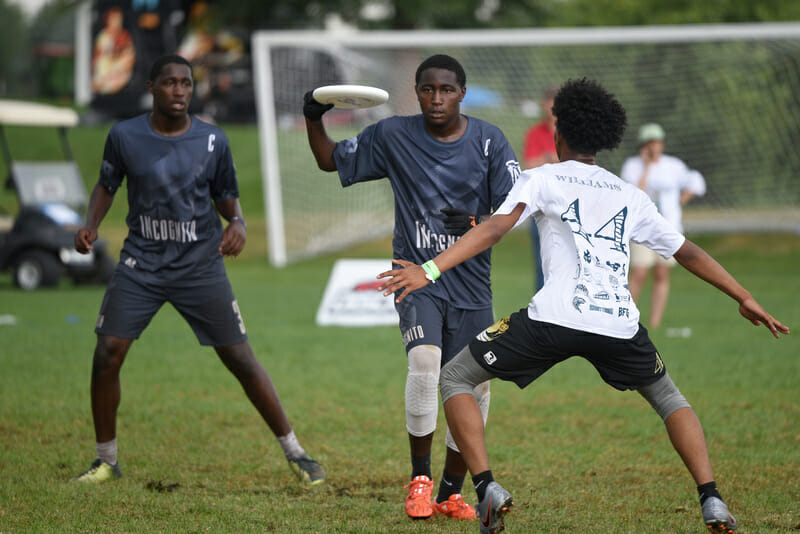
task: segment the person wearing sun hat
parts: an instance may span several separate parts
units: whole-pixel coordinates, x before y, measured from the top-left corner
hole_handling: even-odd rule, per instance
[[[659,211],[679,232],[683,232],[682,221],[682,207],[693,198],[705,194],[706,186],[703,176],[698,171],[690,169],[681,159],[664,153],[666,133],[663,127],[657,123],[646,123],[639,128],[637,138],[639,145],[639,154],[627,159],[622,166],[621,178],[645,191],[658,207]],[[670,270],[676,263],[674,258],[664,259],[650,249],[636,243],[631,243],[631,268],[629,284],[631,295],[637,303],[649,270],[653,268],[653,283],[649,321],[649,327],[656,328],[661,324],[668,299]]]

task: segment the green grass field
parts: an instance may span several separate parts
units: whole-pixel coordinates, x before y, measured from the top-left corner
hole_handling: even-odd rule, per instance
[[[0,315],[16,316],[16,325],[0,325],[0,533],[45,532],[475,532],[478,526],[437,519],[412,523],[401,508],[409,466],[403,411],[405,361],[399,335],[395,327],[357,328],[315,327],[314,316],[335,257],[325,257],[280,270],[269,267],[263,258],[252,254],[227,263],[253,346],[274,379],[299,438],[330,472],[326,485],[309,491],[297,486],[274,439],[212,350],[198,346],[189,328],[171,307],[164,308],[132,349],[124,367],[118,438],[124,478],[99,487],[76,487],[68,482],[93,459],[94,447],[88,392],[94,321],[104,289],[61,285],[60,289],[26,293],[13,289],[9,276],[0,277]],[[604,385],[589,365],[575,358],[548,373],[524,392],[506,383],[494,383],[488,438],[494,473],[515,496],[516,505],[507,520],[508,532],[700,532],[702,527],[693,484],[669,443],[661,421],[635,393],[619,393]],[[796,337],[776,339],[738,317],[734,301],[677,268],[664,326],[651,334],[676,381],[704,423],[720,487],[746,533],[789,532],[800,528],[800,362]],[[698,238],[768,309],[790,326],[799,325],[800,240],[792,236],[732,236]],[[532,286],[527,235],[516,231],[495,248],[496,314],[507,314],[525,305]],[[379,242],[348,251],[347,257],[388,257],[389,243]],[[443,463],[443,444],[437,438],[433,461],[437,478]],[[691,327],[691,338],[668,337],[671,328]],[[473,502],[475,492],[468,486],[464,494]]]
[[[27,293],[13,289],[9,275],[0,275],[0,323],[17,322],[0,325],[0,533],[81,532],[156,532],[475,533],[478,525],[434,520],[413,523],[401,507],[410,467],[403,404],[406,362],[396,327],[354,328],[316,327],[313,320],[336,257],[390,257],[389,242],[381,241],[278,270],[266,262],[257,148],[251,128],[227,128],[233,144],[250,231],[246,253],[227,264],[254,349],[275,381],[296,432],[309,452],[326,465],[328,482],[310,491],[297,486],[275,441],[235,381],[208,348],[200,347],[186,324],[171,307],[165,307],[130,352],[122,374],[122,401],[117,428],[123,479],[97,487],[74,486],[68,482],[95,458],[88,389],[95,320],[104,288],[62,284],[58,289]],[[494,383],[487,437],[495,477],[514,494],[516,505],[507,520],[507,532],[701,532],[703,528],[694,485],[669,442],[660,420],[636,393],[620,393],[603,384],[589,364],[575,358],[552,370],[524,392],[507,383]],[[677,267],[664,325],[651,334],[671,374],[704,423],[718,483],[745,533],[793,532],[800,529],[800,345],[795,333],[778,340],[739,317],[734,301]],[[791,327],[800,328],[800,238],[794,235],[734,236],[695,236],[695,240],[721,261],[771,313]],[[504,316],[526,305],[532,289],[530,250],[526,233],[516,231],[494,249],[495,314]],[[83,128],[72,140],[87,185],[94,183],[106,128]],[[100,230],[116,251],[121,246],[125,201],[120,197]],[[46,143],[21,130],[13,132],[21,153],[41,151]],[[437,479],[443,463],[443,432],[438,433],[432,460]],[[691,337],[671,337],[670,331],[691,327]],[[476,499],[468,482],[464,494],[470,503]]]

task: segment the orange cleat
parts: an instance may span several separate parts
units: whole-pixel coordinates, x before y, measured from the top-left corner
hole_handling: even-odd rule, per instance
[[[437,503],[435,499],[432,506],[437,515],[443,515],[449,518],[463,520],[476,520],[477,516],[476,509],[472,506],[466,503],[460,494],[452,494],[445,502]]]
[[[408,494],[405,501],[405,509],[408,516],[414,519],[427,519],[433,515],[434,511],[432,504],[433,481],[428,477],[424,475],[420,475],[415,477],[409,484],[404,487],[408,489]]]

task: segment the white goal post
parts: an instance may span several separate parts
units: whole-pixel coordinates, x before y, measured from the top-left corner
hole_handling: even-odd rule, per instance
[[[325,115],[326,127],[336,141],[353,136],[365,126],[386,115],[419,113],[412,87],[415,69],[424,58],[437,52],[453,55],[464,65],[467,75],[467,92],[462,111],[500,126],[520,158],[524,131],[537,121],[537,103],[544,88],[571,78],[595,78],[618,97],[627,110],[629,127],[619,149],[599,155],[600,163],[618,174],[624,159],[636,152],[636,129],[645,122],[661,122],[667,133],[666,152],[678,156],[704,175],[709,192],[686,208],[686,232],[777,231],[800,232],[800,41],[800,23],[766,23],[553,29],[388,31],[337,33],[313,31],[258,31],[252,39],[261,162],[270,262],[279,266],[390,234],[393,223],[393,198],[387,179],[342,189],[336,174],[319,171],[307,143],[302,112],[303,93],[318,86],[338,83],[372,85],[388,90],[390,103],[367,110],[333,110]]]

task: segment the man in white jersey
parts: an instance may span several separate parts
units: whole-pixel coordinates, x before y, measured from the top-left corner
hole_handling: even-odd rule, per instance
[[[644,190],[657,206],[662,216],[674,225],[679,232],[683,232],[682,221],[682,207],[696,196],[705,195],[706,185],[704,179],[698,171],[689,169],[685,163],[677,157],[664,154],[665,138],[664,130],[659,124],[649,123],[639,127],[638,140],[640,145],[639,154],[627,159],[622,166],[620,178]],[[649,269],[653,268],[653,279],[649,325],[652,329],[660,326],[665,310],[669,292],[669,280],[670,270],[676,263],[673,258],[662,258],[656,252],[636,243],[631,243],[630,284],[630,293],[637,303]]]
[[[446,274],[449,269],[499,241],[505,233],[532,215],[541,233],[545,280],[543,289],[536,293],[528,306],[486,329],[441,370],[440,386],[447,421],[471,473],[480,499],[478,510],[482,534],[502,531],[503,518],[513,502],[510,494],[492,479],[484,437],[483,423],[471,389],[475,384],[495,377],[515,382],[522,389],[555,364],[576,354],[590,361],[609,385],[621,390],[634,389],[647,399],[662,418],[672,442],[698,486],[704,522],[713,532],[732,532],[737,524],[716,488],[701,423],[666,372],[663,361],[638,320],[639,313],[627,290],[626,277],[630,240],[641,242],[666,257],[672,256],[687,269],[738,301],[740,313],[755,325],[765,324],[776,337],[790,330],[768,314],[734,278],[698,246],[688,240],[664,219],[644,192],[596,165],[596,152],[618,146],[626,124],[625,111],[616,99],[593,80],[568,80],[555,97],[554,112],[557,117],[556,144],[560,162],[525,171],[491,219],[466,233],[460,241],[421,266],[399,259],[393,260],[404,268],[381,273],[378,278],[390,278],[380,286],[386,295],[403,289],[397,301]]]

